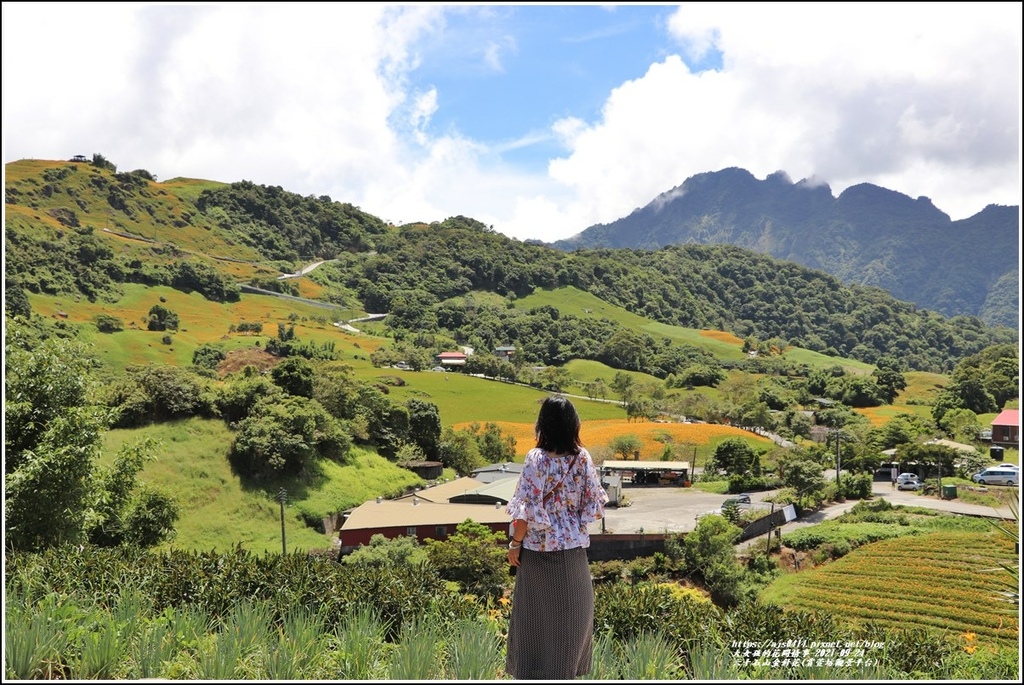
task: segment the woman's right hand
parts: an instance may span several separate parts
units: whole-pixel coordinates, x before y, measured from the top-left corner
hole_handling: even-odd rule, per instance
[[[520,564],[519,558],[522,547],[516,547],[508,549],[508,560],[510,565],[518,567]]]

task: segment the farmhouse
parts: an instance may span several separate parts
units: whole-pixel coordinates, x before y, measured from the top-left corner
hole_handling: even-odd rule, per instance
[[[443,352],[434,357],[441,366],[463,366],[466,364],[467,356],[464,352]]]
[[[442,540],[454,532],[459,524],[469,519],[486,526],[495,532],[507,532],[510,518],[500,503],[494,505],[438,503],[417,496],[398,500],[369,501],[350,512],[338,532],[338,537],[342,555],[361,545],[367,545],[374,534],[380,534],[389,539],[393,539],[403,535],[412,537],[422,544],[427,538]]]
[[[992,433],[991,444],[1000,446],[1015,448],[1019,448],[1019,409],[1005,409],[991,422],[992,428]]]
[[[516,348],[513,346],[499,346],[494,349],[495,355],[503,359],[510,361],[516,352]]]
[[[484,525],[496,532],[506,532],[511,519],[504,509],[514,494],[522,468],[521,464],[506,463],[478,469],[479,474],[504,474],[486,482],[474,477],[465,477],[413,492],[393,500],[376,499],[365,503],[342,515],[341,523],[337,530],[341,554],[346,554],[359,546],[368,544],[373,535],[380,534],[389,539],[405,535],[413,537],[420,543],[427,539],[443,540],[455,531],[458,525],[468,519]],[[621,500],[621,479],[618,475],[602,476],[602,483],[609,492],[610,504],[615,505]],[[652,464],[672,466],[676,462],[656,462]]]

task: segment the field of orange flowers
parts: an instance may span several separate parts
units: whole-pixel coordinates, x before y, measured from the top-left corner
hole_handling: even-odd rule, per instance
[[[746,440],[754,447],[771,447],[773,443],[768,439],[734,427],[714,424],[686,423],[630,422],[626,418],[584,421],[581,430],[581,441],[595,455],[608,450],[613,439],[621,435],[634,435],[641,441],[640,460],[657,460],[661,455],[667,441],[676,446],[682,446],[684,453],[679,458],[690,456],[685,451],[696,448],[698,456],[702,458],[710,453],[718,444],[727,439],[736,437]],[[535,445],[534,427],[531,423],[495,422],[504,434],[510,434],[516,439],[516,455],[521,458]],[[466,429],[470,423],[454,424],[454,429]]]

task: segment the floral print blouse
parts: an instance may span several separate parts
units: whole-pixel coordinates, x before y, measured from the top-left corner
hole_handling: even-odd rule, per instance
[[[522,547],[535,551],[556,551],[590,546],[588,524],[602,518],[608,497],[601,483],[599,474],[587,450],[582,447],[574,462],[573,455],[553,456],[543,449],[534,448],[526,456],[523,470],[519,478],[515,492],[506,509],[513,519],[523,519],[529,523]],[[554,490],[545,505],[544,495]]]

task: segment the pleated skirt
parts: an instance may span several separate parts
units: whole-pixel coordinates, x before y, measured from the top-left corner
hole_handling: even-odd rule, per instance
[[[514,678],[524,680],[544,680],[571,679],[590,673],[592,662],[594,606],[594,590],[585,548],[546,552],[535,552],[524,548],[520,553],[520,565],[516,574],[508,633],[506,673]]]

